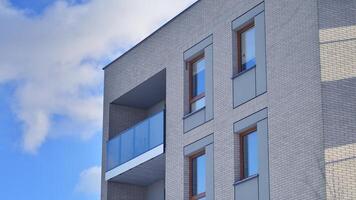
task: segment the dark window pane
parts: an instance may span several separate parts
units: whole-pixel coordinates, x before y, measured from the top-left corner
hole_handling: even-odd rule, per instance
[[[205,59],[203,58],[199,60],[192,64],[192,97],[198,96],[200,94],[205,92]]]
[[[205,192],[206,166],[206,156],[204,155],[200,155],[202,156],[197,157],[192,160],[192,188],[193,194],[194,196],[199,194]]]
[[[252,27],[251,28],[241,33],[241,71],[249,69],[255,66],[256,65],[255,50],[255,29],[256,28]]]
[[[253,132],[243,137],[243,150],[244,156],[243,154],[244,160],[244,176],[247,177],[258,173],[258,140],[257,136],[258,136],[256,131]]]

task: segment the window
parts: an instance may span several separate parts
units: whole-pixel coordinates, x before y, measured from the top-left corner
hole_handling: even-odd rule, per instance
[[[190,158],[190,200],[205,200],[206,194],[205,192],[206,188],[206,159],[205,152],[198,153],[200,154],[195,155]]]
[[[204,55],[201,55],[189,62],[190,78],[190,112],[193,112],[202,108],[205,107],[205,60]]]
[[[249,130],[244,133],[241,133],[240,138],[240,161],[241,161],[240,165],[241,179],[243,179],[254,175],[258,173],[258,135],[256,129],[257,128],[254,128]]]
[[[249,24],[243,27],[239,30],[237,32],[238,53],[238,73],[239,73],[252,68],[256,66],[255,45],[255,28],[254,23],[249,23]]]

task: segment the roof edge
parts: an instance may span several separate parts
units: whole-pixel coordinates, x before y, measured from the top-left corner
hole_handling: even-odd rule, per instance
[[[197,1],[193,3],[186,8],[171,19],[158,28],[146,37],[132,47],[130,48],[118,57],[112,61],[108,64],[103,67],[102,70],[104,70],[110,66],[116,61],[120,59],[122,57],[127,54],[132,50],[134,49],[142,43],[148,39],[160,30],[165,27],[170,23],[172,22],[178,17],[190,9],[196,4],[202,0],[197,0]]]

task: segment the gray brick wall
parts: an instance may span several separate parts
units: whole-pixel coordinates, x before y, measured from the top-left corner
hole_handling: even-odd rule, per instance
[[[161,29],[105,69],[103,145],[108,138],[109,128],[109,103],[116,99],[166,67],[166,175],[165,179],[167,200],[187,200],[187,161],[183,154],[183,147],[214,132],[214,162],[215,200],[230,200],[234,198],[233,184],[239,177],[238,170],[239,166],[237,149],[238,144],[233,133],[233,123],[268,106],[269,155],[270,161],[270,197],[274,200],[295,200],[299,199],[308,200],[327,199],[355,199],[355,178],[347,177],[347,173],[355,175],[355,155],[355,88],[355,40],[348,40],[355,37],[355,25],[350,23],[355,21],[351,12],[355,1],[340,1],[351,5],[348,14],[342,14],[340,19],[345,24],[350,24],[349,28],[334,29],[322,28],[322,24],[336,19],[329,16],[330,12],[336,16],[335,3],[331,0],[317,2],[312,0],[292,1],[271,0],[265,1],[267,80],[268,92],[234,109],[232,105],[232,39],[231,22],[238,17],[262,1],[258,0],[201,0]],[[184,74],[183,52],[206,37],[213,33],[213,75],[214,97],[214,119],[184,134],[182,118],[184,114],[183,96]],[[119,197],[118,188],[108,192],[106,182],[102,180],[102,200]],[[347,42],[325,44],[321,42],[332,40],[334,33],[338,33],[341,38],[348,38]],[[105,147],[103,147],[103,170],[105,167]],[[349,160],[339,162],[341,166],[333,162],[344,158]],[[335,70],[332,63],[339,66]],[[331,134],[338,130],[337,135]],[[325,175],[327,184],[325,189]],[[331,59],[330,55],[337,56]]]
[[[266,2],[266,27],[268,82],[269,125],[270,171],[270,190],[271,199],[314,199],[325,199],[323,171],[323,155],[321,97],[318,33],[317,2],[312,0],[294,1],[286,1],[274,0]]]
[[[132,107],[124,106],[113,104],[110,105],[109,134],[109,138],[111,138],[117,135],[121,132],[131,127],[137,123],[147,118],[147,111],[145,110]]]
[[[138,185],[122,184],[113,182],[109,182],[108,187],[108,191],[109,191],[108,195],[107,200],[145,200],[146,188],[144,187],[136,186]]]
[[[326,182],[327,200],[351,200],[356,199],[356,13],[356,1],[342,1],[324,0],[319,2],[319,25],[320,47],[321,72],[322,94],[322,105],[324,128]]]

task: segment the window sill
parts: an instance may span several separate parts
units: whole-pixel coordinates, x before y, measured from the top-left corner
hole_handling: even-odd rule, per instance
[[[235,78],[244,74],[251,70],[252,70],[256,68],[256,64],[253,68],[252,66],[251,68],[235,74],[231,77],[231,79],[235,79]]]
[[[200,112],[200,111],[205,109],[207,107],[203,107],[195,111],[188,113],[183,116],[183,119],[185,119],[195,114],[196,113]]]
[[[250,180],[258,177],[260,175],[256,174],[251,176],[250,176],[241,180],[235,182],[233,185],[238,185],[242,183],[246,182]]]

